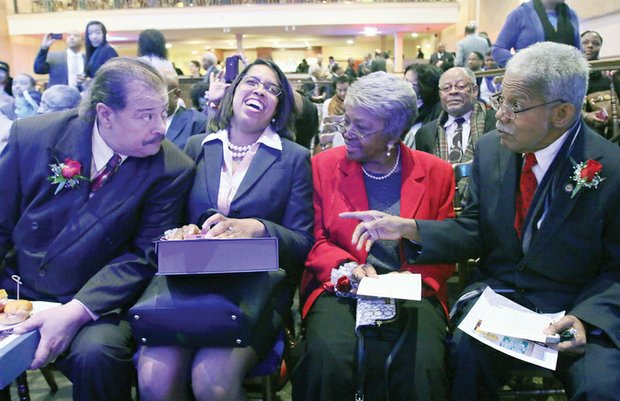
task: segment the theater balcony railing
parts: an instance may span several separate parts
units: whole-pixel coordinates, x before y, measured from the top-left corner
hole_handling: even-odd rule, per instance
[[[18,0],[13,0],[15,14],[42,13],[69,11],[110,10],[152,8],[197,7],[225,6],[230,5],[261,4],[311,4],[344,3],[348,4],[355,3],[455,3],[457,0],[32,0],[28,1]]]

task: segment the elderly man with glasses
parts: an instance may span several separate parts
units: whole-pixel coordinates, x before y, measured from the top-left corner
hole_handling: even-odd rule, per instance
[[[439,92],[441,104],[443,109],[438,118],[422,126],[417,132],[415,141],[417,149],[437,156],[453,164],[472,160],[474,145],[483,134],[494,129],[496,121],[494,112],[486,109],[484,105],[476,100],[478,95],[478,88],[474,74],[471,70],[460,67],[454,67],[443,73],[439,81]]]
[[[579,117],[588,82],[588,63],[575,47],[549,42],[536,44],[516,54],[508,63],[501,93],[494,101],[498,116],[497,130],[484,136],[477,143],[469,189],[469,203],[459,218],[442,222],[379,217],[362,223],[352,240],[384,238],[390,226],[407,226],[404,237],[414,241],[408,250],[417,263],[444,263],[480,257],[479,266],[472,275],[474,281],[464,292],[479,290],[488,286],[527,308],[542,313],[566,312],[565,316],[546,328],[542,334],[551,335],[569,331],[575,335],[550,346],[560,350],[556,375],[563,381],[569,400],[617,400],[620,384],[620,255],[620,150],[588,128]],[[505,373],[519,361],[500,353],[457,330],[452,341],[452,363],[453,373],[452,400],[478,400],[497,399],[497,390]],[[477,298],[472,296],[462,307],[465,313]],[[353,217],[368,220],[368,212],[359,212]]]

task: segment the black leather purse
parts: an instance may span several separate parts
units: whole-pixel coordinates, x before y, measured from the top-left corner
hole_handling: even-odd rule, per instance
[[[272,319],[274,313],[285,316],[290,312],[291,295],[290,284],[285,272],[281,270],[266,272],[222,274],[202,276],[155,276],[138,301],[129,311],[135,339],[138,343],[149,346],[166,345],[191,346],[247,347],[251,342],[253,331],[260,319]]]

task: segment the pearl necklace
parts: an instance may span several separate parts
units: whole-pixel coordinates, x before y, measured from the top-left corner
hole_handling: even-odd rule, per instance
[[[389,177],[394,174],[399,164],[400,154],[400,149],[401,148],[397,147],[397,154],[396,161],[393,168],[386,174],[381,176],[376,176],[371,174],[365,169],[363,165],[362,166],[363,173],[369,178],[376,180],[383,180]]]
[[[248,154],[253,144],[251,144],[243,146],[239,146],[235,145],[230,142],[228,142],[228,148],[231,152],[233,158],[237,158],[242,159]]]

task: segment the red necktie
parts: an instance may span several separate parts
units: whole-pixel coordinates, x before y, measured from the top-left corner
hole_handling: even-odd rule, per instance
[[[533,166],[537,164],[536,157],[532,152],[525,155],[525,162],[521,171],[519,188],[516,199],[516,211],[514,225],[520,239],[521,238],[524,224],[532,200],[537,187],[537,180],[532,170]]]
[[[120,164],[122,159],[120,155],[115,153],[112,157],[107,163],[105,167],[91,182],[91,195],[100,189],[109,179],[111,175],[115,173],[118,168]]]

